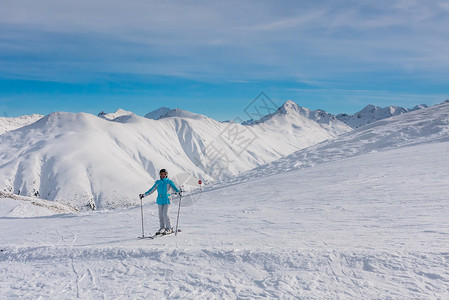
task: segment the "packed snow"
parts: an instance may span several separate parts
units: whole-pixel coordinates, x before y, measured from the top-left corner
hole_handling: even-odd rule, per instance
[[[229,180],[210,184],[201,192],[196,191],[181,198],[180,233],[151,240],[136,238],[142,234],[140,206],[119,209],[39,216],[39,212],[26,210],[19,216],[15,199],[0,199],[0,299],[53,299],[57,298],[110,299],[122,298],[145,299],[243,299],[266,298],[299,299],[449,299],[449,173],[447,167],[449,152],[449,102],[443,104],[383,120],[298,152]],[[157,209],[152,199],[144,198],[144,234],[152,234],[158,229]],[[175,199],[171,209],[172,221],[176,220],[179,199]],[[149,180],[134,190],[135,196],[153,183]]]
[[[20,196],[12,194],[5,193],[0,191],[0,217],[16,217],[20,218],[25,217],[36,217],[49,216],[57,214],[62,214],[73,213],[78,212],[69,206],[63,204],[34,197],[28,197]]]
[[[92,299],[101,298],[178,298],[182,299],[245,298],[346,298],[443,299],[449,297],[448,247],[449,239],[447,170],[441,158],[449,152],[449,142],[421,145],[360,156],[274,176],[257,179],[230,187],[207,191],[195,196],[194,205],[182,207],[180,222],[183,231],[176,236],[172,235],[153,240],[140,240],[140,208],[116,211],[50,217],[18,218],[0,218],[2,247],[0,257],[0,294],[5,298],[37,299],[74,298]],[[144,204],[146,232],[157,230],[156,206],[150,202]],[[176,217],[176,204],[171,215]],[[422,152],[429,154],[423,159]]]

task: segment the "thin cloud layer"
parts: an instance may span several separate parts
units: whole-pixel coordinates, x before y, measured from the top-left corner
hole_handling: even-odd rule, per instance
[[[314,1],[313,5],[306,1],[278,2],[266,1],[217,3],[161,1],[134,1],[125,4],[121,1],[39,1],[3,1],[0,16],[2,24],[1,45],[3,74],[27,75],[42,62],[46,62],[47,68],[58,74],[61,64],[75,70],[81,78],[83,73],[134,72],[136,64],[141,64],[136,73],[142,73],[179,76],[228,78],[236,80],[277,77],[294,78],[299,74],[325,78],[326,74],[350,70],[366,72],[372,70],[408,70],[441,71],[449,66],[448,47],[448,11],[447,4],[442,1],[378,1],[374,2],[358,1]],[[232,74],[236,67],[239,74]]]

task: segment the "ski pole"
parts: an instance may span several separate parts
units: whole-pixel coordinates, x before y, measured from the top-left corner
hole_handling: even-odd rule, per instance
[[[175,235],[176,236],[178,231],[178,227],[180,212],[182,197],[182,189],[179,193],[179,197],[180,196],[178,209],[177,218],[176,224]]]
[[[142,229],[142,238],[144,238],[144,226],[143,211],[143,202],[142,204],[143,200],[142,202],[143,197],[139,196],[141,203],[141,213]]]

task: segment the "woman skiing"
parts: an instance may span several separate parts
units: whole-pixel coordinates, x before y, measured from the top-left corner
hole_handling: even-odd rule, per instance
[[[172,228],[170,219],[168,214],[168,210],[170,205],[170,190],[173,189],[177,193],[181,192],[176,186],[172,180],[168,179],[168,173],[166,169],[161,169],[159,175],[160,173],[160,179],[156,181],[154,185],[146,192],[143,194],[138,195],[141,199],[153,193],[157,188],[158,196],[156,202],[158,205],[158,209],[160,225],[160,228],[156,235],[173,233],[173,228]]]

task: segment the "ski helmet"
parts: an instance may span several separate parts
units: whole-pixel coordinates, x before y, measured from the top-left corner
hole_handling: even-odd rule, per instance
[[[168,171],[165,169],[161,169],[159,173],[159,174],[164,173],[168,174]]]

